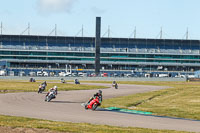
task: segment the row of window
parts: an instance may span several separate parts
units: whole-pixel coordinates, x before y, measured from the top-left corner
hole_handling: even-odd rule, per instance
[[[144,39],[144,41],[128,43],[122,42],[117,42],[119,41],[113,42],[105,42],[103,40],[101,45],[102,47],[117,48],[153,48],[158,49],[156,48],[165,49],[200,49],[200,44],[199,42],[193,43],[189,42],[185,43],[181,42],[173,43],[175,42],[161,42],[157,43],[153,41],[146,42]],[[95,45],[93,41],[89,42],[84,42],[86,41],[80,42],[75,42],[77,41],[61,43],[54,42],[39,42],[35,41],[33,42],[11,41],[0,41],[1,45],[11,45],[16,46],[14,45],[29,46],[53,46],[76,47],[95,47]]]
[[[109,53],[101,53],[101,57],[105,57],[120,58],[147,58],[164,59],[200,59],[200,55],[173,55],[155,54],[127,54]],[[64,52],[43,52],[25,51],[0,51],[0,55],[9,55],[18,56],[22,55],[33,56],[64,56],[62,57],[68,56],[85,57],[93,57],[96,55],[93,53],[86,53]]]
[[[27,60],[53,60],[51,61],[57,60],[61,60],[65,61],[63,60],[70,61],[94,61],[94,58],[74,58],[66,57],[62,58],[58,57],[28,57],[12,56],[0,56],[0,59],[10,59]],[[143,59],[113,59],[105,58],[101,58],[101,61],[105,61],[120,62],[146,62],[163,63],[200,63],[200,61],[196,60],[198,61],[181,60],[162,60],[146,59],[147,60]]]
[[[93,53],[78,53],[64,52],[66,53],[62,52],[42,52],[26,51],[0,51],[0,55],[34,55],[47,56],[45,55],[52,56],[81,56],[92,57],[96,55]]]

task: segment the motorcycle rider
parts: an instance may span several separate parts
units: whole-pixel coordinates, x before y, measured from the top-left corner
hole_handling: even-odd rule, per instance
[[[118,84],[116,82],[115,87],[115,89],[118,89]]]
[[[114,87],[116,83],[116,81],[113,81],[112,86]]]
[[[45,81],[41,84],[39,85],[44,88],[48,85],[47,84],[46,81]]]
[[[98,92],[94,94],[94,96],[90,98],[90,101],[89,99],[88,104],[94,99],[96,99],[97,96],[100,104],[101,103],[103,99],[102,96],[102,91],[100,90],[98,90]]]
[[[47,85],[46,81],[45,81],[39,85],[39,87],[38,94],[41,90],[44,91]]]
[[[45,81],[41,84],[47,86],[47,82]]]
[[[61,78],[61,83],[65,83],[65,82],[64,78]]]
[[[34,78],[30,78],[29,82],[36,82]]]
[[[54,88],[50,88],[46,96],[48,96],[50,92],[55,92],[54,98],[56,98],[57,92],[57,86],[52,87]]]
[[[80,84],[79,80],[77,79],[75,79],[74,82],[76,84]]]

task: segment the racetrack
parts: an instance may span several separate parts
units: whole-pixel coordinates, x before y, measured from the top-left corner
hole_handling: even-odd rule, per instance
[[[79,122],[83,123],[87,123],[108,125],[128,127],[137,127],[157,129],[164,129],[185,131],[196,132],[200,132],[200,121],[196,121],[181,119],[169,118],[165,117],[149,116],[134,114],[130,114],[107,111],[102,109],[96,111],[86,110],[80,105],[86,101],[98,90],[80,90],[78,91],[74,91],[58,92],[58,96],[50,102],[44,102],[45,94],[38,94],[35,92],[20,93],[16,93],[0,94],[0,114],[4,115],[19,116],[34,118],[44,119],[58,121],[72,122],[79,123]],[[103,90],[103,98],[109,98],[118,96],[122,96],[136,93],[140,93],[150,91],[163,89],[167,87],[154,86],[132,85],[124,85],[120,84],[118,90],[111,88]],[[110,86],[110,84],[100,84],[106,86]]]

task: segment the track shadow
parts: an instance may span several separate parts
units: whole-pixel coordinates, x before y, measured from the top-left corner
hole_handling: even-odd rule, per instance
[[[176,119],[181,120],[197,121],[200,121],[200,120],[189,119],[185,118],[180,118],[167,116],[163,116],[148,114],[140,114],[136,113],[122,112],[117,109],[118,110],[109,110],[101,108],[97,108],[96,112],[97,111],[105,111],[114,112],[128,114],[136,115],[147,116],[155,117],[162,118]],[[101,110],[98,110],[99,109]]]
[[[103,108],[98,108],[94,111],[109,111]]]
[[[45,94],[46,96],[47,92],[38,93],[37,91],[37,94]]]
[[[53,103],[84,103],[82,102],[78,102],[66,101],[50,101]]]
[[[96,110],[93,111],[109,111],[103,108],[98,108],[98,106]],[[92,109],[87,109],[90,110]]]

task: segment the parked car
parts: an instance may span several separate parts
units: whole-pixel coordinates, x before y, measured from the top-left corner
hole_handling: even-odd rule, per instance
[[[78,76],[82,77],[86,77],[87,75],[87,73],[80,72],[79,71]]]

